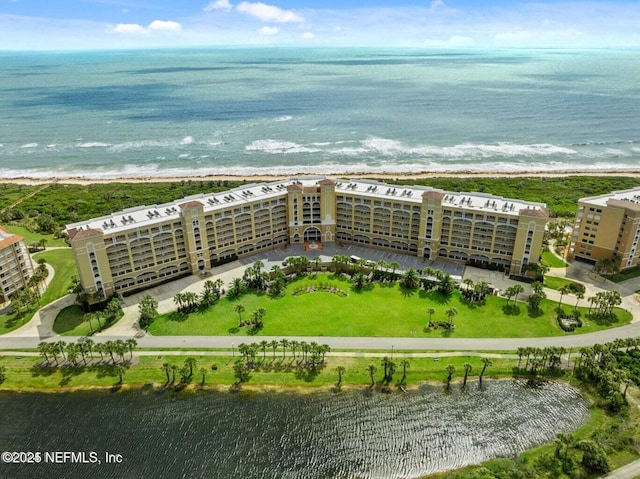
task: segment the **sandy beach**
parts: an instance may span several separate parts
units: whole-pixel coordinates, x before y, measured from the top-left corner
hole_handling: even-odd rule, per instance
[[[119,177],[109,178],[69,177],[54,177],[32,178],[28,177],[12,178],[0,178],[0,183],[21,184],[29,185],[53,183],[76,184],[132,183],[162,183],[188,181],[225,181],[268,182],[299,177],[322,176],[336,179],[343,178],[364,178],[382,180],[417,180],[433,178],[513,178],[524,177],[532,178],[577,176],[600,177],[616,176],[635,177],[640,178],[640,169],[612,169],[610,170],[590,171],[568,170],[548,171],[506,172],[499,171],[491,172],[473,172],[469,171],[455,172],[418,172],[409,174],[405,173],[366,173],[343,175],[311,175],[307,174],[289,175],[261,175],[241,176],[225,175],[150,177]]]

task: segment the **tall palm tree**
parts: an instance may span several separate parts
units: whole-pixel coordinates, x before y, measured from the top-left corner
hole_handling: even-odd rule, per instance
[[[166,362],[162,364],[161,369],[165,372],[166,376],[166,382],[169,383],[170,381],[170,377],[169,372],[171,368],[170,364]]]
[[[189,357],[184,360],[185,367],[189,367],[189,377],[190,379],[193,375],[193,370],[197,363],[196,359],[192,357]]]
[[[241,304],[237,304],[234,308],[235,312],[239,315],[239,322],[240,328],[242,325],[242,314],[245,310],[245,307]]]
[[[130,355],[130,359],[132,359],[132,354],[133,350],[137,345],[137,341],[133,338],[128,338],[125,342],[127,346],[129,349]]]
[[[464,374],[463,385],[463,389],[466,388],[466,384],[469,372],[472,370],[472,365],[468,363],[464,363],[463,368],[464,366]]]
[[[513,284],[514,298],[514,304],[517,304],[517,301],[518,295],[524,292],[524,288],[523,286],[519,284],[515,284],[514,286]]]
[[[429,323],[433,322],[432,321],[432,315],[435,314],[436,310],[433,308],[431,307],[427,309],[427,313],[429,314]]]
[[[375,384],[375,381],[374,376],[377,370],[376,366],[374,364],[370,364],[367,368],[367,370],[370,376],[371,384],[372,388]]]
[[[390,267],[392,268],[392,279],[395,280],[396,278],[395,272],[401,265],[396,261],[394,261],[390,263]]]
[[[448,323],[451,327],[453,324],[453,317],[454,317],[458,314],[458,310],[454,307],[450,307],[452,308],[447,309],[445,313],[447,316],[449,321],[448,322]]]
[[[278,347],[279,347],[280,343],[278,340],[272,340],[270,344],[272,348],[273,352],[273,360],[275,361],[276,352]]]
[[[406,371],[410,364],[408,360],[406,359],[402,359],[400,363],[402,365],[403,369],[403,374],[402,378],[400,382],[403,385],[406,379]]]
[[[337,384],[339,388],[342,382],[342,375],[346,372],[346,368],[343,366],[338,366],[337,365],[336,370],[338,374],[338,380]]]
[[[562,299],[565,294],[569,294],[571,291],[571,290],[568,284],[566,284],[559,288],[560,297],[558,305],[558,309],[561,309]]]
[[[450,387],[450,383],[452,379],[453,374],[455,371],[455,366],[450,364],[446,367],[446,371],[448,375],[447,378],[447,389],[451,388]]]
[[[262,340],[260,343],[260,347],[263,353],[263,362],[267,361],[266,360],[266,350],[269,345],[269,342],[266,340]]]
[[[282,347],[283,357],[282,355],[282,360],[284,361],[286,357],[286,351],[290,344],[288,340],[287,339],[283,339],[281,340],[280,341],[280,346]]]
[[[205,383],[206,375],[207,371],[206,368],[202,367],[199,371],[202,377],[201,385],[204,385]]]

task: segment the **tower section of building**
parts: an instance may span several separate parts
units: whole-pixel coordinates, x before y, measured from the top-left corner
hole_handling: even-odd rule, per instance
[[[603,195],[583,198],[578,201],[578,209],[575,217],[573,234],[569,252],[574,257],[592,261],[611,260],[618,269],[623,270],[640,265],[640,251],[637,246],[640,239],[640,187],[633,189],[618,191]]]
[[[5,229],[0,227],[0,304],[8,301],[15,292],[26,287],[29,280],[34,275],[34,270],[27,246],[23,237],[14,234],[8,233]]]

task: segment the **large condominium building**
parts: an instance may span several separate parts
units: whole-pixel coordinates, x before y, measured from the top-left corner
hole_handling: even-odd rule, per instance
[[[579,199],[570,251],[574,257],[597,261],[603,259],[613,259],[619,269],[626,269],[640,264],[640,250],[638,244],[640,237],[640,187],[633,189],[613,192],[609,194]]]
[[[33,267],[25,241],[21,236],[9,233],[0,226],[0,280],[1,284],[0,293],[0,304],[9,300],[14,292],[25,287],[28,281],[34,273]]]
[[[141,289],[174,277],[197,272],[235,258],[284,245],[312,241],[356,244],[415,255],[426,260],[439,259],[499,265],[512,273],[521,274],[529,262],[536,263],[539,257],[548,214],[544,204],[527,202],[479,193],[454,193],[421,186],[394,186],[374,181],[354,180],[337,181],[316,177],[249,185],[220,193],[190,197],[167,204],[137,207],[67,227],[82,286],[87,293],[103,292],[107,295]]]

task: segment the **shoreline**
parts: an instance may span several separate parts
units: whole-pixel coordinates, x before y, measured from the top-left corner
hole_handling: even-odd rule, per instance
[[[536,170],[513,172],[496,171],[492,172],[462,171],[454,172],[372,173],[331,174],[323,175],[306,174],[302,173],[289,175],[220,175],[148,177],[131,177],[123,176],[108,178],[93,178],[81,175],[73,177],[57,177],[53,175],[48,177],[22,177],[4,178],[0,177],[0,183],[33,185],[54,183],[83,185],[90,184],[131,183],[167,183],[187,181],[244,181],[249,183],[254,181],[267,182],[306,177],[325,177],[335,179],[347,178],[358,179],[397,180],[418,180],[435,178],[555,178],[573,176],[596,177],[635,177],[640,178],[640,169],[617,169],[594,171],[583,171],[574,169],[553,171],[543,170]]]

